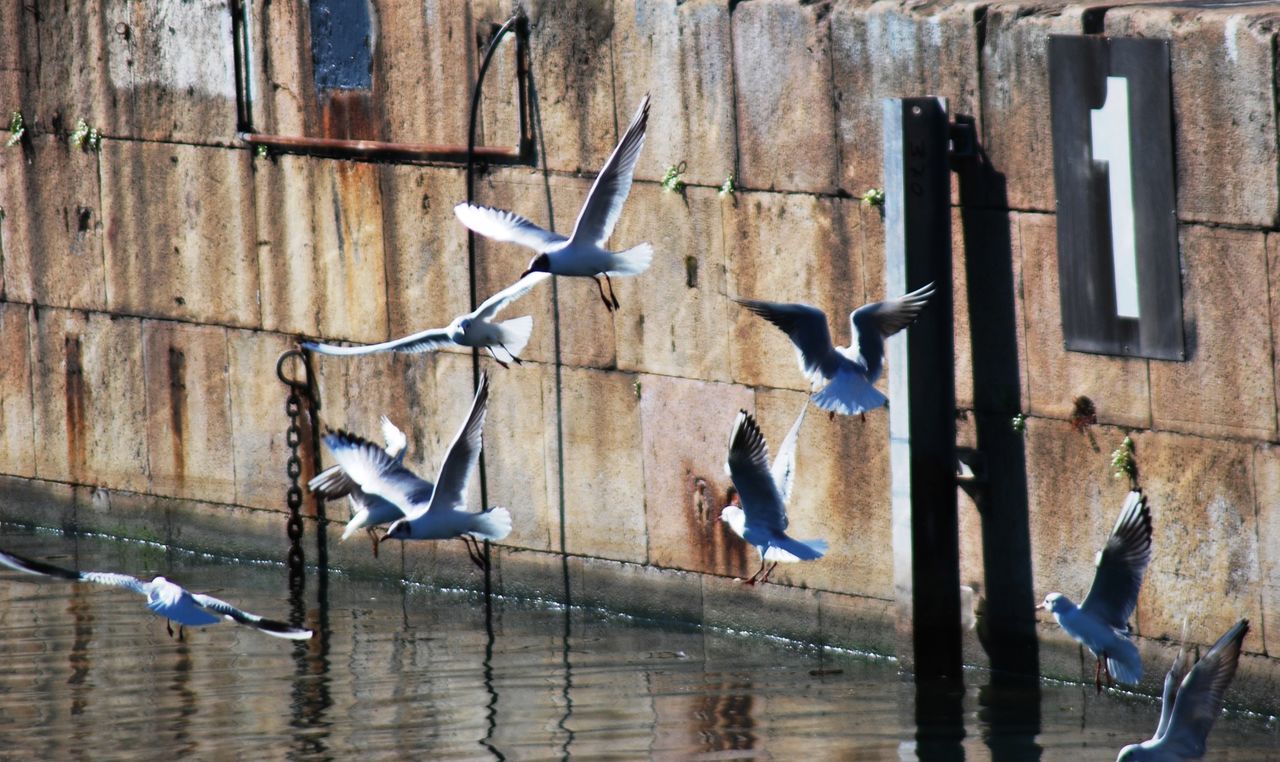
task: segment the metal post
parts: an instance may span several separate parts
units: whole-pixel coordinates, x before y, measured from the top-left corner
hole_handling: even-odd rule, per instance
[[[945,101],[937,98],[885,99],[883,124],[886,215],[886,296],[897,296],[932,282],[936,292],[914,325],[888,341],[891,486],[899,661],[920,679],[960,678],[962,662],[960,628],[958,527],[957,523],[950,183],[949,130]]]

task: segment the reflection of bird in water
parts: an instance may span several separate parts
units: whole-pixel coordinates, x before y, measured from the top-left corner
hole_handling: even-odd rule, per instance
[[[1178,762],[1200,759],[1205,755],[1207,736],[1223,708],[1225,692],[1236,672],[1243,640],[1249,631],[1249,620],[1242,619],[1216,642],[1204,657],[1191,666],[1192,656],[1182,647],[1166,676],[1163,689],[1161,713],[1155,735],[1148,741],[1123,747],[1116,762]]]
[[[180,640],[185,626],[203,626],[229,621],[246,626],[276,637],[298,640],[311,639],[311,630],[296,628],[285,623],[261,617],[242,610],[211,596],[192,593],[161,576],[157,576],[149,583],[125,574],[94,572],[78,572],[0,551],[0,564],[25,573],[79,582],[90,582],[129,589],[146,596],[148,608],[155,613],[165,617],[170,635],[174,634],[170,622],[178,622]]]
[[[1151,555],[1152,523],[1146,500],[1140,491],[1132,491],[1128,495],[1120,515],[1103,549],[1098,555],[1094,581],[1083,603],[1079,607],[1059,592],[1049,593],[1040,606],[1051,612],[1065,632],[1089,649],[1096,656],[1095,686],[1101,692],[1103,673],[1109,685],[1113,678],[1130,685],[1137,684],[1142,677],[1142,664],[1137,648],[1129,639],[1129,619],[1136,607],[1140,586]]]
[[[755,699],[751,694],[752,684],[747,680],[708,686],[693,715],[699,721],[697,729],[703,744],[704,753],[722,751],[754,751],[759,740],[754,730],[756,724],[754,719]]]

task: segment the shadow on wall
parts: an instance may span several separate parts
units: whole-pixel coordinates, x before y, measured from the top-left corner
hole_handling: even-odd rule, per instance
[[[1033,737],[1039,732],[1038,661],[1032,575],[1025,445],[1022,434],[1011,426],[1012,417],[1020,412],[1021,388],[1015,306],[1014,252],[1005,177],[992,166],[981,146],[975,157],[957,166],[971,338],[974,408],[977,445],[986,460],[987,481],[972,494],[981,519],[986,605],[978,634],[993,669],[989,684],[981,689],[980,700],[1012,691],[1027,693],[1025,702],[993,701],[993,705],[1025,707],[1026,711],[1011,715],[1007,710],[990,716],[987,741],[995,758],[1026,758],[1039,756]],[[957,116],[957,122],[974,125],[973,117]]]

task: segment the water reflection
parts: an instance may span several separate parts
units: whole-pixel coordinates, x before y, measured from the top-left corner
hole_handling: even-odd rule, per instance
[[[919,686],[899,675],[893,664],[687,627],[641,625],[586,611],[468,595],[309,573],[305,583],[281,595],[287,572],[283,567],[228,565],[179,552],[81,539],[79,557],[63,564],[150,574],[158,569],[184,583],[215,579],[221,595],[252,610],[270,614],[286,606],[318,635],[298,646],[242,628],[187,629],[185,643],[165,635],[163,622],[138,605],[120,605],[131,593],[87,586],[39,584],[0,573],[0,647],[8,659],[0,678],[0,748],[39,758],[108,758],[142,752],[158,758],[397,758],[524,759],[586,758],[731,759],[1032,759],[1066,756],[1112,761],[1120,744],[1149,732],[1159,714],[1156,701],[974,672],[965,674],[972,685]],[[1260,720],[1228,716],[1215,731],[1215,754],[1224,759],[1266,758],[1280,753],[1275,731]],[[73,542],[53,533],[31,534],[0,527],[0,546],[36,557],[75,550]]]

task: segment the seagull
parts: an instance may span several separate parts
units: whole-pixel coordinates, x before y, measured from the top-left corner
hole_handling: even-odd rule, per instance
[[[587,196],[570,238],[544,229],[528,219],[509,211],[462,203],[454,207],[455,214],[461,223],[474,232],[496,241],[517,243],[537,251],[524,274],[543,272],[565,276],[592,277],[595,281],[607,310],[613,311],[620,308],[609,276],[638,275],[650,267],[653,253],[651,245],[646,242],[619,253],[603,248],[619,217],[632,185],[635,165],[644,142],[651,98],[646,94],[622,138],[598,175]],[[608,298],[600,279],[602,274],[609,287]]]
[[[494,507],[475,513],[466,510],[466,487],[482,448],[482,432],[487,406],[489,383],[487,373],[482,375],[468,418],[452,443],[440,467],[435,488],[410,474],[382,449],[349,433],[339,431],[326,435],[325,442],[338,464],[365,492],[385,499],[404,513],[403,517],[394,521],[379,541],[391,540],[462,539],[474,564],[484,568],[485,562],[478,540],[501,540],[511,532],[511,516],[506,508]]]
[[[733,300],[787,333],[795,346],[800,367],[813,385],[827,383],[811,397],[820,408],[845,415],[862,414],[886,404],[888,399],[873,386],[883,371],[884,339],[911,325],[934,292],[931,284],[900,297],[864,305],[850,314],[852,344],[848,347],[833,347],[825,313],[813,306],[797,303],[779,303],[737,298]]]
[[[345,496],[349,499],[351,510],[351,519],[346,525],[340,541],[344,541],[358,530],[364,528],[372,539],[374,556],[378,557],[378,541],[374,527],[389,523],[404,516],[400,508],[382,497],[365,492],[342,469],[340,465],[335,465],[315,476],[308,483],[308,488],[314,493],[331,500]],[[408,438],[385,416],[381,416],[381,423],[385,444],[383,450],[398,468],[394,478],[414,481],[410,489],[428,500],[434,485],[419,478],[402,465]]]
[[[1160,719],[1154,737],[1140,744],[1132,744],[1122,748],[1116,762],[1178,762],[1201,759],[1206,751],[1206,738],[1223,707],[1225,692],[1235,674],[1244,638],[1250,629],[1248,619],[1242,619],[1216,642],[1204,657],[1188,668],[1192,661],[1190,655],[1180,650],[1165,679]]]
[[[1136,606],[1139,591],[1151,554],[1152,521],[1145,497],[1139,489],[1128,494],[1120,515],[1103,549],[1097,556],[1095,577],[1088,595],[1079,607],[1061,593],[1054,592],[1047,595],[1040,607],[1051,612],[1064,631],[1091,651],[1097,660],[1094,683],[1100,693],[1103,672],[1110,684],[1113,676],[1122,683],[1137,684],[1142,677],[1142,666],[1137,647],[1128,639],[1129,629],[1128,621]]]
[[[204,626],[229,621],[244,625],[275,637],[296,640],[306,640],[312,637],[312,630],[292,627],[288,624],[249,613],[211,596],[193,593],[159,575],[148,583],[126,574],[98,572],[79,572],[0,551],[0,564],[21,572],[77,582],[89,582],[125,588],[147,596],[147,606],[152,612],[166,617],[169,635],[173,636],[172,621],[179,624],[178,638],[183,639],[183,626]]]
[[[804,417],[803,411],[792,427],[772,468],[768,464],[768,448],[754,418],[744,410],[739,411],[731,436],[727,465],[742,507],[731,505],[722,510],[721,517],[735,532],[756,548],[761,557],[761,566],[745,584],[751,585],[766,582],[773,566],[766,571],[766,563],[788,562],[819,559],[827,552],[828,544],[822,539],[802,541],[794,539],[785,534],[788,524],[785,506],[793,482],[796,439]]]
[[[492,322],[498,312],[550,276],[546,273],[530,273],[523,276],[515,283],[487,299],[473,312],[456,317],[447,328],[425,330],[402,338],[371,345],[346,347],[309,341],[301,343],[305,349],[323,354],[349,356],[383,352],[420,353],[433,351],[450,346],[461,346],[483,348],[504,368],[509,367],[509,362],[522,363],[519,353],[524,349],[532,332],[533,317],[525,316],[501,322]],[[499,348],[506,359],[498,354]]]

